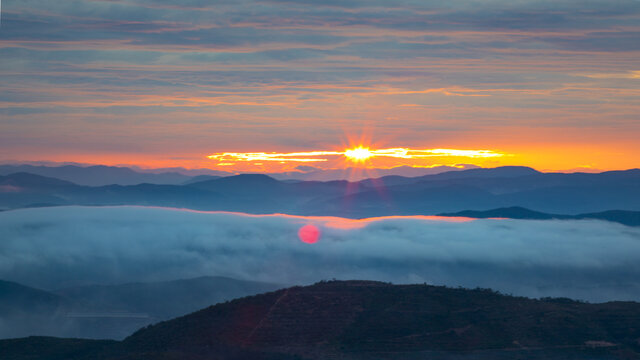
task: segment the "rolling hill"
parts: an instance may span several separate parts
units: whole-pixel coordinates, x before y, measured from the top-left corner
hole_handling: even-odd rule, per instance
[[[46,177],[52,177],[71,182],[76,184],[88,186],[101,186],[114,184],[123,185],[135,185],[143,183],[166,184],[180,184],[187,181],[192,177],[176,172],[150,173],[139,172],[126,167],[106,166],[102,165],[88,166],[79,166],[73,165],[55,166],[17,165],[0,165],[0,175],[8,175],[19,172],[25,172]]]
[[[323,359],[474,359],[637,359],[640,355],[640,304],[627,302],[591,304],[562,299],[531,299],[507,296],[483,289],[470,290],[420,285],[400,285],[363,281],[331,281],[304,287],[295,287],[215,305],[192,314],[144,328],[118,343],[42,338],[30,338],[0,341],[0,356],[4,359],[87,359]]]
[[[184,315],[209,305],[241,297],[279,289],[282,285],[249,281],[245,281],[222,277],[200,277],[198,278],[160,282],[81,286],[53,291],[47,291],[36,289],[12,282],[0,281],[0,338],[18,337],[32,335],[40,335],[102,339],[121,339],[137,329],[148,324],[178,316]]]

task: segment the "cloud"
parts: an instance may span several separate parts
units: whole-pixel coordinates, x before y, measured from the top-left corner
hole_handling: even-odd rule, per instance
[[[102,143],[106,132],[110,143],[135,142],[158,159],[172,156],[201,157],[216,143],[216,152],[261,147],[285,151],[311,150],[318,144],[336,144],[336,133],[358,133],[365,129],[404,141],[391,146],[424,146],[435,141],[440,148],[474,142],[471,146],[484,148],[506,137],[516,143],[528,143],[527,133],[534,139],[547,138],[545,130],[557,134],[575,134],[571,139],[598,139],[604,147],[637,132],[638,94],[627,74],[637,69],[640,5],[636,0],[604,1],[479,1],[367,0],[239,0],[235,1],[121,0],[63,1],[28,0],[7,2],[2,9],[0,56],[2,131],[30,145],[18,147],[0,139],[0,153],[18,153],[26,160],[63,160],[85,161],[76,154],[105,155],[102,149],[84,145],[78,153],[68,154],[68,137],[87,139],[88,143]],[[276,135],[260,136],[243,131],[257,122],[278,128]],[[183,154],[167,154],[167,139]],[[571,74],[606,74],[602,76],[583,77]],[[48,127],[29,126],[46,121]],[[36,144],[48,138],[46,146]],[[180,129],[173,128],[179,118]]]
[[[591,78],[602,79],[640,79],[640,71],[628,71],[630,72],[622,73],[612,73],[590,74],[581,74],[577,76],[582,76]]]
[[[307,218],[282,215],[256,216],[228,213],[207,213],[170,209],[131,207],[104,207],[100,208],[62,207],[19,210],[0,213],[0,278],[49,289],[82,283],[119,283],[133,281],[162,280],[209,275],[218,275],[291,284],[305,284],[324,279],[367,279],[406,283],[427,283],[471,287],[488,287],[509,293],[531,296],[565,296],[595,301],[627,299],[640,300],[640,229],[598,221],[546,221],[482,220],[455,222],[423,217],[397,217],[363,220],[349,220],[337,218]],[[306,245],[298,239],[298,229],[311,223],[321,230],[320,242]]]
[[[321,169],[311,166],[304,165],[300,165],[295,167],[296,170],[299,170],[303,172],[311,172],[321,170]]]

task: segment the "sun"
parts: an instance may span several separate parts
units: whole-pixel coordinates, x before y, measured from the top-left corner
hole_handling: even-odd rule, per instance
[[[359,146],[354,148],[345,150],[344,155],[350,160],[354,162],[363,162],[367,160],[372,157],[373,157],[373,153],[369,150],[371,149],[361,146]]]

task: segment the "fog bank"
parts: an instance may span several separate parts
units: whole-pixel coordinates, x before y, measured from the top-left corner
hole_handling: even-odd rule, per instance
[[[281,215],[262,216],[228,213],[211,213],[159,208],[129,207],[55,207],[0,212],[0,278],[46,289],[91,283],[109,284],[136,281],[154,281],[212,275],[289,284],[306,284],[325,279],[366,279],[405,283],[426,283],[470,287],[488,287],[507,293],[530,296],[563,296],[594,301],[619,300],[640,300],[640,229],[596,220],[565,221],[499,220],[448,221],[432,217],[391,217],[357,221],[335,218],[310,218]],[[298,236],[299,228],[311,224],[321,231],[319,240],[312,244],[301,242]]]

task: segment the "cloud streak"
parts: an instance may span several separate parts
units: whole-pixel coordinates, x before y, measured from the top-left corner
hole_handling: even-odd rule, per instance
[[[238,169],[238,164],[245,165],[250,169],[252,165],[262,166],[266,162],[276,162],[278,166],[284,167],[279,170],[289,170],[292,166],[288,163],[327,163],[331,160],[330,166],[335,166],[340,160],[352,163],[363,163],[370,164],[377,158],[383,158],[392,159],[392,161],[387,161],[385,165],[391,167],[407,165],[406,161],[436,158],[450,166],[454,166],[462,161],[478,158],[497,158],[509,155],[490,150],[433,149],[414,149],[404,148],[370,149],[365,142],[343,151],[321,151],[282,153],[251,152],[247,153],[219,153],[206,156],[215,162],[215,166],[233,166]],[[323,164],[315,164],[320,168]],[[273,171],[274,167],[268,169]]]
[[[490,287],[504,292],[530,296],[566,296],[595,301],[630,299],[640,301],[640,229],[598,221],[533,221],[499,220],[449,221],[432,217],[396,217],[360,220],[333,218],[310,218],[281,215],[257,216],[228,213],[205,213],[158,208],[116,207],[97,208],[65,207],[19,210],[0,213],[0,225],[3,240],[0,244],[0,278],[51,289],[79,283],[117,283],[133,281],[162,280],[209,275],[219,275],[289,284],[305,284],[324,279],[367,279],[407,283],[428,283],[470,287]],[[304,244],[298,237],[299,230],[310,223],[322,233],[316,244]]]

